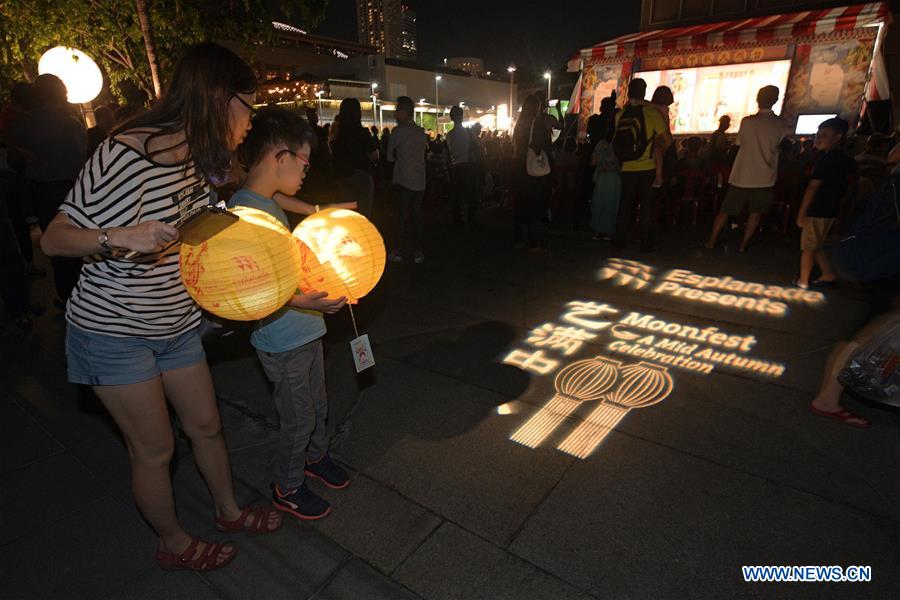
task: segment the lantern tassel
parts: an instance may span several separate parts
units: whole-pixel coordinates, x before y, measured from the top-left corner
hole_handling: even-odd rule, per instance
[[[587,458],[631,409],[621,407],[603,402],[559,445],[557,449],[580,459]]]
[[[558,394],[524,424],[511,436],[511,440],[531,448],[539,446],[557,427],[567,417],[581,404],[578,402]]]

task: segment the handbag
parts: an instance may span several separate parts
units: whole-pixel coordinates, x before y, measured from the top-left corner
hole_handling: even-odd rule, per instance
[[[549,158],[544,150],[537,154],[532,148],[531,145],[533,138],[535,118],[532,122],[530,130],[526,161],[526,170],[528,175],[534,177],[542,177],[550,174],[551,170]]]
[[[838,375],[838,381],[850,392],[872,402],[900,407],[900,318],[888,324],[855,352]]]

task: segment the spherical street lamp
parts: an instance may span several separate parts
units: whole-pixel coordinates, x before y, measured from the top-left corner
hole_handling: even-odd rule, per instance
[[[49,50],[42,55],[39,61],[38,68],[39,74],[52,74],[60,78],[67,87],[67,98],[70,103],[79,104],[90,102],[99,95],[103,85],[102,73],[97,65],[90,57],[80,50],[73,48],[59,46]]]

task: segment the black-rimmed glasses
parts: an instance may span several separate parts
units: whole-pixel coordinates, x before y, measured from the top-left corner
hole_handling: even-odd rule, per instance
[[[303,166],[303,170],[304,174],[308,173],[310,167],[310,163],[309,159],[295,152],[288,149],[283,149],[276,154],[276,158],[280,158],[284,154],[289,154],[299,160]]]
[[[233,94],[233,98],[237,98],[239,102],[248,109],[250,114],[251,118],[257,113],[257,109],[251,104],[247,102],[237,94]]]

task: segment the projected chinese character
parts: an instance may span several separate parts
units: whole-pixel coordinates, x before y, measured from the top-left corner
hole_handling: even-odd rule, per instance
[[[526,341],[535,346],[548,348],[562,351],[564,355],[568,356],[580,349],[584,342],[596,338],[596,334],[590,333],[583,328],[567,327],[547,323],[533,330]]]
[[[600,271],[600,280],[609,280],[614,284],[639,290],[647,286],[653,280],[653,267],[637,261],[617,258],[612,258],[607,261],[607,266]]]
[[[558,367],[559,361],[549,359],[544,354],[542,350],[540,350],[530,353],[526,351],[518,350],[512,350],[506,357],[503,362],[520,368],[524,370],[531,371],[540,375],[547,375]]]
[[[598,304],[595,302],[573,301],[566,304],[569,308],[568,312],[562,316],[562,320],[594,331],[598,331],[610,326],[611,322],[604,320],[598,320],[596,317],[619,314],[618,310],[613,308],[606,304]]]

